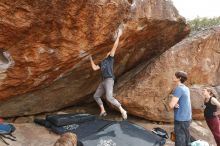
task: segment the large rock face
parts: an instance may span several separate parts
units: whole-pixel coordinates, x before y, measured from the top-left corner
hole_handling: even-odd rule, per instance
[[[42,0],[25,0],[21,1],[5,0],[1,0],[0,3],[0,47],[6,50],[1,51],[0,80],[0,116],[6,117],[33,114],[43,112],[56,110],[68,106],[73,105],[85,99],[84,97],[92,93],[97,86],[100,76],[98,72],[92,72],[88,59],[88,55],[93,54],[96,63],[100,62],[113,45],[113,37],[119,25],[124,22],[124,31],[116,55],[115,68],[116,76],[121,75],[138,64],[142,61],[153,57],[160,54],[186,36],[189,32],[189,27],[185,24],[184,19],[180,17],[170,1],[158,0],[146,0],[138,1],[116,0],[109,1],[103,0],[89,0],[85,1],[79,0],[52,0],[48,1]]]
[[[121,101],[130,114],[137,115],[144,118],[152,120],[169,122],[173,121],[173,112],[167,112],[166,107],[161,100],[167,99],[173,88],[172,78],[175,72],[180,70],[184,70],[189,74],[189,78],[186,84],[190,87],[192,87],[191,91],[193,112],[194,118],[199,119],[203,117],[201,107],[202,103],[202,99],[199,89],[200,91],[201,86],[209,86],[216,87],[219,92],[220,78],[220,28],[218,27],[203,31],[202,31],[196,35],[185,39],[167,51],[157,58],[150,62],[147,62],[126,74],[119,82],[116,93],[116,97]]]

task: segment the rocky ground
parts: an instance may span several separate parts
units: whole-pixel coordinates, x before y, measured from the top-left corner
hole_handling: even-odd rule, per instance
[[[57,135],[49,131],[45,128],[41,126],[37,125],[33,122],[34,118],[44,118],[46,114],[47,116],[49,114],[54,114],[52,113],[45,113],[45,114],[35,115],[37,116],[20,117],[11,119],[7,119],[6,121],[11,122],[16,126],[16,130],[14,133],[18,141],[14,142],[8,141],[10,144],[10,146],[52,146],[59,137],[59,135]],[[191,125],[191,129],[190,130],[192,135],[198,139],[202,139],[208,141],[211,145],[212,146],[216,146],[213,137],[204,121],[193,121]],[[170,136],[170,133],[173,129],[173,124],[171,123],[164,123],[160,122],[148,121],[144,119],[128,115],[128,120],[141,126],[142,126],[147,129],[150,130],[155,127],[160,127],[166,130],[169,134]],[[90,103],[89,105],[83,106],[76,106],[61,110],[55,113],[88,113],[98,115],[98,108],[96,104],[94,103]],[[106,118],[107,119],[120,121],[122,119],[119,113],[111,110],[107,109],[108,114]],[[165,146],[174,146],[174,142],[173,142],[169,139],[168,139]],[[0,141],[0,146],[6,146],[1,142]]]

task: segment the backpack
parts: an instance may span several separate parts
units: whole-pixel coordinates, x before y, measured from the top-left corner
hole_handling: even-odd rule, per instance
[[[154,127],[151,131],[157,135],[165,139],[168,139],[169,138],[168,134],[164,129],[157,127],[155,129]]]
[[[15,131],[16,128],[11,124],[5,123],[0,123],[0,140],[6,144],[7,145],[9,145],[9,143],[7,143],[5,139],[9,139],[13,141],[16,141],[16,137],[11,134]]]

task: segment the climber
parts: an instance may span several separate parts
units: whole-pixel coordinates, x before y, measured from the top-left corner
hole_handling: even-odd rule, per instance
[[[106,57],[102,60],[100,64],[98,65],[95,64],[92,58],[92,56],[90,56],[90,60],[92,68],[95,71],[101,69],[102,79],[102,80],[97,89],[93,97],[98,104],[100,108],[101,112],[100,111],[100,116],[106,116],[107,114],[102,101],[101,98],[101,97],[103,94],[105,92],[108,103],[109,102],[120,110],[122,117],[124,120],[127,119],[127,111],[124,110],[121,105],[113,96],[114,77],[113,70],[113,65],[115,52],[118,46],[120,36],[122,35],[122,28],[119,27],[116,40],[113,47],[110,52],[107,53]]]

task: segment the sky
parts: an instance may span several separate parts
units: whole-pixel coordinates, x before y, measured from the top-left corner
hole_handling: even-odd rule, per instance
[[[220,0],[172,0],[173,2],[173,3],[179,12],[179,14],[185,17],[185,18],[190,20],[197,17],[197,16],[202,17],[207,17],[209,18],[216,17],[220,16]]]

